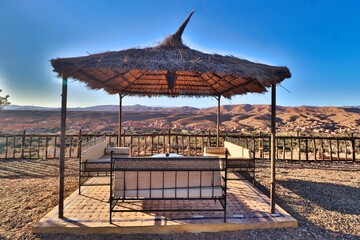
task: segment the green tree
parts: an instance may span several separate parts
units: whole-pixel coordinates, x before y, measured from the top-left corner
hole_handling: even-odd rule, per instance
[[[4,106],[6,106],[10,104],[9,100],[8,102],[9,95],[7,95],[4,97],[0,96],[0,111],[2,110]],[[0,92],[2,92],[2,89],[0,89]]]

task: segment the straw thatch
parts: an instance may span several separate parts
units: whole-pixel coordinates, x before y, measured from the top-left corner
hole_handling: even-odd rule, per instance
[[[191,49],[183,44],[181,36],[193,13],[191,13],[175,34],[169,36],[158,46],[140,49],[136,48],[90,55],[81,57],[52,59],[51,63],[55,71],[62,77],[66,78],[70,77],[82,81],[91,89],[104,89],[111,94],[119,93],[124,95],[137,96],[148,96],[165,95],[175,97],[182,95],[189,96],[222,96],[229,98],[234,95],[249,93],[262,93],[274,83],[276,84],[291,76],[287,67],[277,67],[256,63],[230,56],[223,56],[216,54],[207,54]]]

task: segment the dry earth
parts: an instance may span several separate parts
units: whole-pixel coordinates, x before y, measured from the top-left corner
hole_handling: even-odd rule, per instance
[[[40,235],[35,236],[31,232],[31,227],[36,222],[57,204],[57,160],[0,160],[0,239],[176,239],[263,239],[360,239],[360,164],[344,163],[278,163],[277,174],[277,183],[278,203],[295,218],[299,221],[299,228],[257,230],[214,233],[176,234],[158,235],[154,234],[114,235],[90,235],[82,236],[66,234]],[[76,175],[77,163],[75,159],[66,161],[66,196],[76,189],[77,180]],[[258,186],[263,192],[268,193],[269,182],[269,166],[267,162],[259,161],[257,171]]]
[[[327,129],[332,131],[341,128],[353,131],[360,133],[360,108],[324,107],[313,107],[309,106],[293,107],[289,107],[277,106],[277,118],[278,126],[280,131],[296,131],[300,128],[307,129],[311,126],[311,129]],[[217,107],[205,108],[200,109],[188,107],[169,108],[151,107],[137,105],[133,106],[124,106],[124,114],[123,119],[125,126],[130,125],[136,127],[140,127],[144,130],[150,130],[163,127],[153,124],[158,121],[162,124],[170,122],[177,126],[181,125],[191,127],[196,127],[210,129],[215,129],[216,119]],[[54,126],[60,126],[60,111],[43,111],[35,110],[31,111],[17,110],[6,110],[0,112],[0,129],[5,133],[15,133],[13,129],[21,129],[27,132],[44,133],[56,132],[61,129],[54,129]],[[270,105],[264,105],[233,104],[233,105],[221,105],[221,122],[222,126],[232,129],[234,127],[246,127],[250,132],[259,128],[265,131],[270,127]],[[96,106],[84,109],[88,111],[68,111],[67,118],[67,124],[73,129],[82,129],[83,132],[101,132],[110,131],[117,132],[118,124],[118,106]]]

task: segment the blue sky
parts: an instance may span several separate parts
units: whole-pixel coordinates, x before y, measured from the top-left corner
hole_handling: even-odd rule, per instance
[[[290,106],[310,105],[325,106],[360,105],[360,1],[326,0],[279,1],[257,0],[190,1],[180,0],[123,1],[89,0],[0,0],[0,87],[3,95],[9,94],[11,103],[19,105],[34,105],[58,107],[61,103],[61,81],[52,71],[49,60],[58,57],[72,57],[112,50],[120,50],[133,47],[146,47],[153,46],[168,35],[174,33],[191,11],[196,10],[183,35],[184,42],[190,47],[204,52],[228,55],[277,66],[287,66],[292,74],[292,78],[285,80],[282,85],[291,92],[279,87],[277,105]],[[109,104],[118,104],[118,97],[109,95],[103,91],[90,90],[77,81],[70,81],[68,103],[69,107]],[[206,107],[217,105],[216,100],[209,98],[198,99],[190,98],[133,98],[124,98],[124,105],[181,106]],[[222,104],[270,104],[270,93],[261,95],[255,94],[234,97],[231,101],[223,99]]]

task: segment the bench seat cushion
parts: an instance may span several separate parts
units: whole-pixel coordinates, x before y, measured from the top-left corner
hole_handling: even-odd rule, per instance
[[[106,147],[105,152],[105,154],[111,154],[111,151],[113,151],[113,154],[116,155],[130,155],[130,148],[126,147]]]
[[[213,198],[222,196],[222,191],[221,187],[217,186],[215,187],[201,187],[180,188],[176,188],[156,189],[126,190],[115,190],[114,195],[121,198],[125,196],[125,198]]]
[[[177,157],[173,158],[132,158],[129,160],[120,158],[115,161],[115,169],[114,192],[116,197],[143,198],[200,198],[204,197],[211,198],[222,196],[220,162],[219,158],[209,157],[184,157],[182,158]]]

